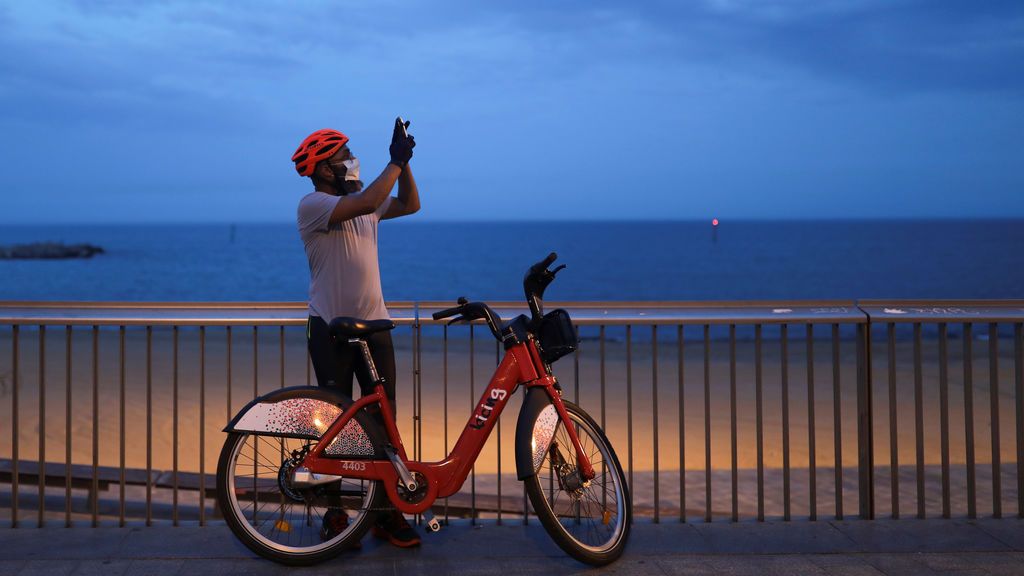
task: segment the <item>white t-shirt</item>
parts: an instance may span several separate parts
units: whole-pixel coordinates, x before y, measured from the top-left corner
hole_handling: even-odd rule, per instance
[[[382,294],[378,257],[378,223],[392,201],[389,196],[374,213],[359,216],[328,227],[330,216],[341,197],[315,191],[305,196],[300,200],[297,212],[298,229],[306,251],[310,270],[309,313],[330,322],[334,317],[345,316],[371,320],[389,318]]]

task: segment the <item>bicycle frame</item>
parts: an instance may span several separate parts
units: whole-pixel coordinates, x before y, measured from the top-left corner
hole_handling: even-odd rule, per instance
[[[443,460],[436,462],[422,462],[409,460],[393,417],[394,411],[380,382],[375,386],[374,392],[357,400],[332,424],[305,458],[303,466],[315,473],[382,481],[390,501],[403,513],[415,514],[427,511],[436,499],[452,495],[462,487],[501,413],[513,393],[522,385],[529,387],[543,387],[555,408],[575,448],[578,468],[586,481],[596,476],[593,467],[584,451],[556,387],[557,380],[546,370],[534,341],[529,339],[507,348],[504,356],[452,450]],[[372,404],[379,404],[389,441],[399,457],[412,474],[419,473],[426,479],[427,491],[417,502],[406,501],[398,495],[399,474],[390,460],[349,459],[323,456],[324,451],[358,411]]]

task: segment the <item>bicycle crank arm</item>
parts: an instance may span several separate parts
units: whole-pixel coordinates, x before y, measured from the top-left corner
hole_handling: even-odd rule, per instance
[[[338,481],[343,478],[340,476],[314,473],[304,467],[300,467],[295,469],[293,485],[299,488],[305,488]]]
[[[404,487],[410,492],[416,492],[418,485],[413,476],[391,445],[386,445],[385,451],[390,461],[396,470]]]

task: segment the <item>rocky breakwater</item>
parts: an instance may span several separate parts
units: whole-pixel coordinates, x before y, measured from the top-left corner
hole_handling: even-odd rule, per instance
[[[96,254],[104,254],[104,248],[89,244],[76,244],[66,245],[62,243],[46,242],[36,243],[7,246],[0,246],[0,260],[21,259],[58,259],[81,258],[90,258]]]

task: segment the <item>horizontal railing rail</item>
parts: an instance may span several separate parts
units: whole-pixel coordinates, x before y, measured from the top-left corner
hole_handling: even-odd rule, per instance
[[[681,520],[794,518],[845,517],[850,503],[862,519],[884,513],[898,519],[905,507],[918,517],[990,514],[999,518],[1009,506],[1024,517],[1024,399],[1022,331],[1024,300],[796,300],[727,302],[547,302],[570,312],[583,340],[579,350],[554,366],[566,395],[592,413],[606,431],[624,463],[638,515],[659,522],[668,513]],[[315,383],[304,345],[305,303],[0,302],[0,403],[10,418],[11,441],[0,446],[0,509],[5,499],[12,527],[23,522],[22,511],[34,509],[37,525],[62,517],[66,526],[116,516],[119,524],[137,520],[205,521],[211,509],[212,464],[223,423],[247,400],[276,386]],[[500,350],[487,331],[433,321],[429,315],[452,302],[389,302],[398,332],[400,427],[418,459],[439,459],[450,446]],[[531,512],[524,495],[510,496],[512,439],[499,424],[463,494],[437,505],[446,514],[528,519]],[[505,320],[528,310],[521,302],[490,303]],[[987,362],[975,364],[975,341],[984,342]],[[53,444],[63,448],[63,463],[53,458]]]

